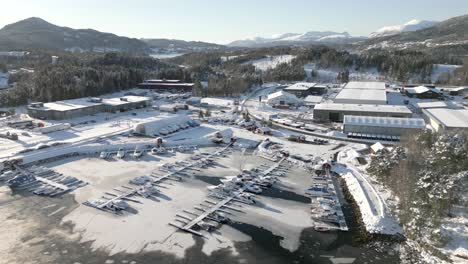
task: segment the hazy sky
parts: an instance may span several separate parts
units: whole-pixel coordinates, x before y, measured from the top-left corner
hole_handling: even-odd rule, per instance
[[[366,35],[383,26],[401,24],[413,19],[430,20],[442,20],[459,15],[468,14],[468,0],[267,0],[130,0],[0,0],[1,12],[0,27],[33,16],[40,17],[54,24],[76,28],[91,28],[120,35],[139,38],[170,38],[207,41],[222,43],[255,36],[270,36],[274,34],[289,32],[321,31],[328,30],[340,32],[347,31],[353,35]]]

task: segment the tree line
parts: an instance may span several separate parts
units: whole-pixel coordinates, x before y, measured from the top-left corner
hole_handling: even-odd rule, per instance
[[[463,196],[468,190],[468,132],[457,131],[443,134],[427,132],[409,136],[398,146],[387,152],[382,152],[373,156],[367,170],[372,175],[381,183],[390,189],[399,200],[398,215],[407,236],[417,241],[435,241],[443,243],[446,238],[437,231],[443,218],[452,216],[454,205],[467,206]]]

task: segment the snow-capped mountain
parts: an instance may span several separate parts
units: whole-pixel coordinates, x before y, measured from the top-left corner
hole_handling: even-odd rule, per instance
[[[402,25],[386,26],[381,28],[375,32],[372,33],[368,36],[371,38],[381,37],[395,35],[400,33],[407,32],[415,31],[432,27],[438,24],[440,22],[434,21],[420,20],[414,19]]]
[[[270,37],[256,37],[247,39],[239,40],[229,43],[228,46],[243,47],[264,46],[268,46],[278,44],[292,44],[296,43],[319,42],[342,42],[347,40],[356,39],[347,32],[340,33],[336,32],[328,31],[310,31],[303,33],[287,33],[274,35]]]

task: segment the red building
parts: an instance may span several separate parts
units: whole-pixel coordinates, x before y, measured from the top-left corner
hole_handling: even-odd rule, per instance
[[[187,93],[192,92],[194,85],[193,83],[185,83],[179,80],[146,80],[142,83],[138,84],[138,88],[144,89],[148,89],[157,90],[163,92],[163,91],[179,93]]]

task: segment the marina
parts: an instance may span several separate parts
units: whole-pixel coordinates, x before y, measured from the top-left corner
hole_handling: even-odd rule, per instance
[[[304,192],[311,198],[311,217],[314,222],[314,228],[318,231],[328,231],[333,230],[348,231],[349,229],[346,222],[338,194],[338,193],[342,191],[337,188],[332,178],[330,171],[331,164],[324,162],[321,164],[316,166],[315,175],[312,177],[313,181],[313,185]]]

